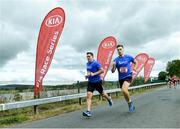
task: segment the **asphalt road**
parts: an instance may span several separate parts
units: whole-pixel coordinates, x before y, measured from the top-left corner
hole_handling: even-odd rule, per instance
[[[83,110],[79,111],[75,111],[70,113],[66,113],[61,115],[41,120],[23,124],[16,125],[15,127],[18,128],[22,127],[25,128],[29,127],[34,128],[160,128],[158,127],[165,128],[180,128],[180,85],[178,85],[176,89],[171,88],[170,90],[166,87],[155,89],[153,91],[134,96],[132,97],[136,107],[136,111],[133,113],[128,113],[128,107],[126,103],[123,99],[114,101],[113,107],[108,107],[108,105],[104,104],[93,108],[93,116],[90,118],[86,118],[81,115]]]

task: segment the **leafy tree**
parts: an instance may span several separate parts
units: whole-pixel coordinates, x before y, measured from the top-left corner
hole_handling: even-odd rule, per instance
[[[158,80],[165,80],[166,79],[167,73],[165,71],[161,71],[158,75]]]
[[[131,86],[135,86],[144,84],[144,77],[142,76],[138,76],[133,82],[131,85]]]
[[[168,74],[168,75],[172,77],[174,75],[178,76],[179,78],[180,76],[180,61],[178,58],[177,60],[169,61],[167,64],[166,70]]]

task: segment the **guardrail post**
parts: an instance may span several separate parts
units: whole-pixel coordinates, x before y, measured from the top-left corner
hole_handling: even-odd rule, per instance
[[[117,88],[119,88],[119,82],[117,80]],[[118,92],[116,92],[116,97],[118,97]]]
[[[34,115],[37,115],[38,113],[38,106],[36,104],[34,107]]]
[[[134,89],[132,89],[132,93],[134,93]]]
[[[33,111],[35,116],[36,115],[39,114],[38,107],[38,105],[34,105]],[[34,99],[36,99],[40,98],[40,93],[38,93],[38,96],[34,96]]]
[[[80,86],[79,83],[80,85],[79,81],[77,81],[78,93],[80,93]],[[79,105],[82,105],[82,98],[79,98]]]
[[[151,89],[153,87],[150,86],[147,88]]]
[[[99,95],[99,100],[102,101],[102,97],[103,96]]]

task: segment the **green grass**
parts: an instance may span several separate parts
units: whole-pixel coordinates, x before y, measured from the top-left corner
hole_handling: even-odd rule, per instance
[[[14,94],[20,92],[17,90],[0,90],[0,94]]]
[[[28,116],[27,116],[24,114],[17,114],[13,116],[4,117],[0,119],[1,126],[6,125],[15,124],[16,123],[20,123],[24,121],[28,120]]]

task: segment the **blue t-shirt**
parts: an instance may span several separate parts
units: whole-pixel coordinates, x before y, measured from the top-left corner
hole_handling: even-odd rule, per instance
[[[131,62],[134,62],[134,58],[132,56],[128,55],[124,55],[123,57],[118,57],[114,59],[115,64],[116,62],[116,67],[118,71],[119,80],[121,80],[127,77],[131,77],[132,76],[131,65],[130,66]]]
[[[101,69],[101,64],[98,62],[94,60],[92,62],[88,62],[87,65],[87,72],[94,72],[92,73],[99,71],[100,67]],[[88,77],[88,81],[92,83],[94,83],[98,82],[102,80],[100,77],[100,75],[94,75],[96,76],[92,76]]]

